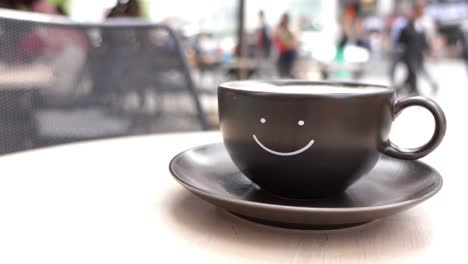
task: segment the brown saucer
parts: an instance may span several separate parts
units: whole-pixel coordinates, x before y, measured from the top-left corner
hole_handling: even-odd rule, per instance
[[[170,164],[170,170],[175,179],[194,194],[211,203],[246,219],[264,224],[288,228],[301,229],[333,229],[346,228],[362,224],[398,213],[416,205],[435,195],[442,188],[442,178],[438,172],[421,162],[400,160],[383,155],[373,169],[340,195],[314,200],[295,200],[276,196],[266,192],[254,184],[241,173],[233,163],[222,142],[198,147],[183,152],[174,157]]]

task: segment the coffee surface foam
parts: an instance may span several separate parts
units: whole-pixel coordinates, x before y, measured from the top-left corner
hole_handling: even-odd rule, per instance
[[[283,94],[310,94],[325,95],[334,94],[349,95],[368,94],[388,92],[389,88],[367,85],[349,85],[338,83],[332,83],[328,84],[324,83],[315,83],[279,82],[277,83],[273,82],[251,81],[240,81],[238,82],[231,82],[223,84],[220,86],[230,89],[245,91],[256,92],[276,93]]]

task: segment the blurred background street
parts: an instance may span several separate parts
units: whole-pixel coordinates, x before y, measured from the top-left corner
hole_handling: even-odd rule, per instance
[[[396,90],[398,97],[421,95],[433,98],[442,105],[450,119],[459,114],[467,92],[468,64],[468,0],[438,0],[424,1],[402,0],[292,0],[283,1],[209,0],[191,1],[175,0],[106,0],[92,1],[70,0],[1,0],[0,5],[4,21],[0,21],[0,97],[8,111],[0,112],[0,136],[13,138],[3,152],[57,143],[42,140],[43,135],[66,135],[62,142],[113,136],[186,131],[217,128],[217,86],[224,81],[244,79],[294,79],[362,82],[388,85]],[[428,113],[418,109],[410,109],[400,119],[416,114],[427,115],[419,119],[418,131],[433,131],[427,127],[433,125]],[[404,145],[420,145],[431,135],[419,132]],[[11,112],[24,119],[18,124],[11,120]],[[192,126],[189,121],[189,111],[199,125]],[[15,20],[18,15],[24,21],[19,23]],[[399,134],[398,124],[392,133]],[[73,140],[67,137],[72,132]]]

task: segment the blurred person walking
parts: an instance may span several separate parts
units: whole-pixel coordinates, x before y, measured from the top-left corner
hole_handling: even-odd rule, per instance
[[[261,57],[265,58],[269,58],[271,53],[272,42],[271,35],[271,29],[267,22],[266,21],[265,14],[263,10],[260,10],[258,16],[259,14],[259,20],[260,24],[258,29],[257,30],[257,49],[259,52]]]
[[[408,20],[406,16],[401,15],[394,19],[391,25],[389,34],[390,36],[390,40],[392,49],[390,66],[389,70],[390,84],[394,87],[396,84],[395,78],[396,70],[397,66],[404,63],[403,58],[403,53],[399,45],[399,38],[401,33],[407,25]]]
[[[4,8],[20,10],[29,11],[40,13],[53,14],[59,14],[64,15],[63,2],[58,2],[58,5],[51,5],[48,1],[44,0],[4,0],[0,2],[0,8]]]
[[[21,62],[29,62],[39,58],[39,56],[45,56],[48,58],[56,58],[63,53],[73,44],[81,52],[85,52],[87,48],[87,40],[83,35],[76,31],[71,29],[60,29],[52,27],[48,28],[32,28],[25,25],[11,25],[12,29],[14,26],[17,30],[6,30],[7,34],[22,34],[15,42],[14,52],[16,61]],[[59,1],[54,5],[45,0],[10,0],[2,3],[0,7],[53,15],[65,15],[63,1]],[[17,27],[25,27],[20,29]],[[14,32],[16,31],[23,31],[21,32]]]
[[[279,74],[281,78],[294,78],[293,70],[294,66],[297,56],[297,52],[298,42],[297,38],[290,28],[290,16],[286,13],[282,15],[280,22],[277,27],[274,33],[274,40],[279,53],[277,64]]]
[[[407,67],[407,76],[403,86],[411,94],[419,94],[420,92],[418,86],[418,75],[421,74],[427,78],[435,92],[437,89],[437,85],[427,70],[424,65],[424,57],[431,49],[425,31],[424,27],[421,21],[424,11],[426,5],[422,2],[416,2],[413,6],[410,14],[404,27],[398,36],[397,47],[401,52],[401,59]]]
[[[115,6],[111,9],[107,15],[107,18],[113,18],[132,17],[139,17],[141,16],[141,12],[139,4],[137,0],[129,0],[127,1],[118,1]]]
[[[468,71],[468,20],[465,20],[459,28],[458,30],[460,46],[461,46],[461,57],[465,63],[467,71]]]

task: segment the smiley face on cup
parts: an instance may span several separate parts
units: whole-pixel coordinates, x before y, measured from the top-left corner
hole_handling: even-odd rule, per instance
[[[291,156],[298,155],[305,151],[306,151],[313,145],[315,141],[314,140],[310,140],[308,144],[305,146],[297,150],[289,152],[281,152],[273,150],[268,147],[267,147],[259,140],[255,134],[252,135],[252,136],[256,143],[262,148],[266,151],[274,155],[283,156]],[[299,126],[304,126],[305,122],[303,120],[299,120],[298,123]],[[260,122],[263,124],[267,123],[266,119],[261,117]]]
[[[393,90],[384,86],[342,83],[291,81],[264,82],[260,81],[243,81],[221,84],[218,89],[218,95],[220,126],[226,148],[235,165],[251,180],[265,190],[277,195],[292,198],[309,198],[322,197],[342,192],[372,168],[383,153],[405,159],[416,159],[428,154],[441,142],[445,132],[445,117],[441,109],[434,102],[422,97],[415,97],[396,101]],[[436,130],[430,142],[421,148],[410,150],[399,148],[389,141],[388,137],[393,119],[402,109],[414,105],[424,106],[432,112],[436,121]]]

